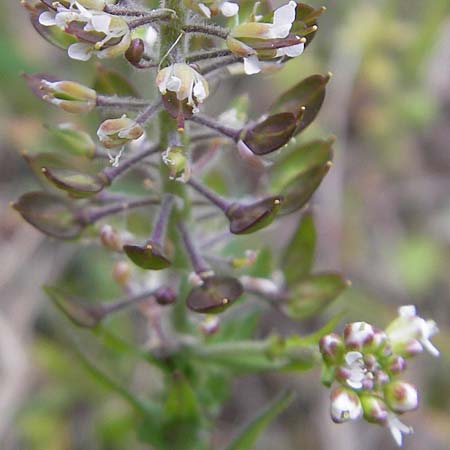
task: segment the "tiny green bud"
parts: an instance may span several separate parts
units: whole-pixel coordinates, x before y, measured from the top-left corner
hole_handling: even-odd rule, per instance
[[[368,422],[373,423],[382,424],[386,422],[388,415],[388,409],[384,401],[378,397],[372,395],[362,394],[360,397],[364,417]]]
[[[166,151],[162,153],[162,159],[163,161],[169,169],[169,178],[173,180],[180,181],[185,183],[189,180],[191,171],[189,161],[186,156],[184,148],[180,146],[170,146]]]

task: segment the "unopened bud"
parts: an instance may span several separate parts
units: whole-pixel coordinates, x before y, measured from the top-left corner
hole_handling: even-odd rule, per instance
[[[200,322],[199,329],[202,334],[206,336],[214,334],[219,330],[220,326],[220,321],[219,316],[215,315],[209,315],[204,319]]]
[[[163,287],[158,288],[154,295],[156,302],[160,305],[169,305],[175,303],[177,297],[175,292],[172,288],[167,286],[163,286]]]
[[[390,374],[394,374],[394,375],[398,374],[402,372],[406,369],[406,363],[405,359],[401,356],[397,355],[395,355],[388,359],[387,369]]]
[[[390,380],[390,379],[389,375],[385,372],[381,370],[377,370],[375,374],[375,380],[374,378],[375,384],[379,387],[381,387],[387,384]]]
[[[170,146],[166,151],[162,153],[162,157],[163,161],[169,169],[169,178],[173,180],[180,181],[184,183],[188,181],[190,177],[191,170],[189,162],[185,154],[184,148],[180,146]]]
[[[337,364],[341,362],[344,351],[344,345],[342,340],[340,336],[335,333],[331,333],[322,337],[319,342],[320,351],[325,362],[329,364]]]
[[[144,42],[141,38],[137,38],[132,40],[130,45],[128,49],[126,50],[125,55],[126,59],[132,64],[134,65],[138,64],[141,60],[144,52],[145,46]]]
[[[121,286],[125,286],[130,280],[131,276],[131,270],[129,264],[125,261],[119,261],[114,264],[113,268],[113,272],[112,272],[114,280]]]
[[[144,131],[140,124],[124,115],[120,118],[104,120],[97,131],[98,138],[104,147],[109,148],[119,147],[124,145],[131,141],[139,138],[143,135]]]
[[[331,398],[330,413],[332,420],[336,423],[342,423],[360,418],[362,414],[362,408],[361,403],[357,394],[351,390],[341,387],[340,387],[331,392]]]
[[[386,402],[392,411],[399,413],[403,413],[408,411],[415,410],[418,406],[418,393],[416,387],[410,383],[402,381],[393,381],[385,386],[384,390]]]
[[[370,345],[373,341],[375,333],[373,327],[369,324],[365,322],[355,322],[346,325],[344,329],[344,338],[345,344],[348,349],[356,350],[360,350]]]
[[[95,109],[97,96],[96,91],[76,82],[70,81],[53,81],[49,80],[43,75],[30,75],[24,74],[24,77],[32,90],[39,98],[69,113],[85,113]]]
[[[123,244],[120,237],[118,233],[112,226],[108,224],[103,224],[100,230],[100,240],[102,244],[106,247],[110,249],[118,252],[122,251]]]
[[[360,399],[362,406],[364,417],[368,422],[382,424],[386,422],[388,415],[388,409],[384,401],[379,398],[375,396],[363,394]]]

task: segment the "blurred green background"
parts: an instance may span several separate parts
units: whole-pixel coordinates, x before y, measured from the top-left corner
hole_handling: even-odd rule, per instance
[[[420,387],[422,406],[404,420],[415,427],[415,436],[406,439],[405,449],[448,450],[450,439],[450,2],[446,0],[335,0],[309,3],[314,6],[327,5],[316,40],[304,55],[291,62],[277,75],[242,79],[221,87],[223,96],[234,89],[250,91],[252,112],[269,104],[275,96],[300,79],[314,73],[333,72],[327,97],[317,122],[305,134],[306,138],[336,134],[336,163],[315,197],[314,206],[319,235],[318,269],[341,269],[354,284],[329,312],[329,316],[345,306],[348,320],[365,320],[382,327],[394,316],[398,305],[416,303],[422,316],[436,319],[441,332],[435,339],[442,355],[438,361],[427,355],[412,363],[407,376]],[[122,400],[96,382],[67,348],[65,322],[41,292],[41,286],[62,274],[79,289],[103,300],[118,294],[110,280],[110,262],[106,253],[99,250],[90,251],[75,244],[51,242],[28,225],[7,205],[22,193],[38,186],[19,151],[45,144],[44,124],[62,123],[74,118],[36,100],[19,76],[20,72],[50,72],[60,77],[90,83],[94,75],[94,63],[74,62],[35,33],[18,1],[2,0],[3,13],[0,17],[0,209],[0,449],[5,450],[134,450],[146,448],[135,437],[132,411]],[[317,371],[303,375],[271,375],[242,377],[235,383],[218,423],[214,440],[218,449],[235,429],[286,384],[297,391],[299,398],[271,427],[254,450],[371,450],[396,448],[387,430],[361,422],[337,427],[328,416],[328,391],[320,386]],[[138,391],[158,388],[150,370],[120,360],[121,374]],[[151,86],[148,75],[125,68],[141,87]],[[262,325],[265,330],[284,326],[281,318],[266,317]],[[99,346],[91,350],[107,362],[108,354]],[[74,335],[79,345],[93,345],[90,339]],[[220,95],[211,97],[211,112],[220,100]],[[97,121],[84,123],[91,131],[96,129]],[[124,69],[124,63],[106,63]]]

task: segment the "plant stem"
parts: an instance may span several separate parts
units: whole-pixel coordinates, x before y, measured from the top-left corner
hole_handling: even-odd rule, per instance
[[[231,55],[231,51],[227,49],[216,49],[214,50],[204,51],[191,54],[186,56],[185,61],[187,63],[192,63],[194,62],[217,58]]]
[[[200,72],[204,75],[219,69],[235,63],[242,62],[242,58],[240,56],[236,55],[231,55],[224,57],[218,61],[215,62],[204,66],[201,68]]]
[[[111,302],[105,303],[101,303],[101,308],[104,315],[106,315],[117,312],[126,308],[138,302],[150,297],[155,294],[156,290],[152,289],[153,290],[144,291],[125,298],[121,299]]]
[[[151,205],[155,205],[160,203],[160,199],[157,197],[148,197],[126,202],[122,202],[102,207],[90,208],[86,210],[81,211],[79,219],[82,223],[87,225],[92,224],[101,219],[107,216],[113,215],[124,211],[139,207]]]
[[[188,24],[190,25],[185,25],[181,28],[187,33],[197,33],[204,34],[217,37],[224,39],[228,38],[229,30],[215,25],[208,25],[192,24]]]
[[[223,125],[219,122],[204,115],[199,113],[192,116],[189,120],[199,124],[207,127],[222,134],[223,135],[228,137],[232,139],[237,142],[239,139],[242,130],[240,129],[233,128]]]
[[[204,185],[192,178],[189,179],[188,184],[210,201],[215,205],[225,212],[231,204],[230,202],[209,189]]]
[[[165,194],[163,197],[158,217],[154,227],[152,233],[150,240],[157,243],[162,245],[164,238],[167,226],[168,221],[171,213],[174,200],[173,195],[169,194]]]
[[[157,145],[153,145],[149,147],[122,161],[120,165],[116,167],[107,167],[101,172],[109,181],[111,183],[119,176],[134,166],[134,165],[150,155],[157,153],[161,151],[160,147]]]
[[[135,120],[138,124],[143,125],[145,125],[152,116],[161,108],[162,104],[162,99],[159,99],[158,101],[154,103],[149,105],[137,116]]]
[[[149,106],[149,101],[147,100],[130,97],[109,96],[99,95],[97,97],[96,106],[102,108],[102,107],[115,108],[122,108],[126,110],[135,109],[141,109]]]
[[[188,254],[195,272],[200,275],[210,272],[211,270],[201,255],[197,250],[188,231],[184,222],[180,220],[177,225],[180,234],[184,244],[186,251]]]
[[[139,28],[138,27],[153,23],[156,21],[171,20],[175,20],[176,16],[176,12],[171,9],[162,8],[164,9],[155,10],[148,13],[144,16],[138,18],[127,23],[129,27],[131,29]]]

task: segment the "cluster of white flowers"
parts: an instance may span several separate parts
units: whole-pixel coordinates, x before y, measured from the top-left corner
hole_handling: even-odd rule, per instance
[[[337,424],[365,417],[367,421],[387,426],[397,444],[402,445],[403,435],[412,433],[412,428],[402,423],[398,415],[418,408],[419,397],[416,387],[411,383],[398,379],[398,375],[404,372],[406,365],[405,359],[416,355],[426,349],[434,356],[438,356],[439,352],[429,339],[438,331],[435,321],[427,321],[416,315],[415,306],[409,305],[399,308],[399,316],[384,331],[380,330],[365,322],[356,322],[345,325],[343,338],[334,333],[321,337],[320,348],[324,363],[324,384],[331,385],[334,381],[340,385],[331,392],[330,416]]]

